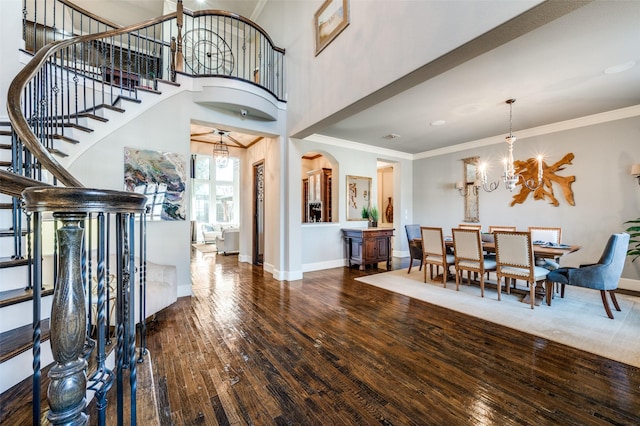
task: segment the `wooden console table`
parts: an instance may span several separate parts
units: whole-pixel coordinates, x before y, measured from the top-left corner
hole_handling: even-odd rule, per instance
[[[346,246],[348,262],[349,268],[353,264],[360,265],[360,270],[364,270],[366,265],[382,262],[386,262],[387,270],[391,270],[391,240],[394,230],[393,228],[347,228],[342,230]]]

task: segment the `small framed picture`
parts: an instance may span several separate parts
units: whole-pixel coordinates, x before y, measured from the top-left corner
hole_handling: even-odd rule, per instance
[[[349,0],[326,0],[314,15],[316,50],[315,54],[316,56],[339,34],[349,25]]]

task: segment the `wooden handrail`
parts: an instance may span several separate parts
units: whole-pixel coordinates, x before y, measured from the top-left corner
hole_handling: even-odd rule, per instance
[[[77,36],[69,39],[56,41],[47,45],[38,51],[30,62],[19,72],[10,85],[7,98],[7,105],[8,115],[15,131],[27,148],[46,168],[50,173],[66,186],[71,187],[83,187],[84,185],[62,166],[58,162],[45,148],[31,129],[24,116],[21,109],[21,97],[24,92],[24,88],[46,62],[50,58],[57,52],[69,46],[81,43],[125,34],[152,25],[157,24],[176,17],[176,12],[133,25],[95,34]]]
[[[37,180],[26,177],[2,170],[0,170],[0,193],[2,193],[14,197],[21,197],[24,190],[31,187],[36,187],[51,186],[47,184]]]

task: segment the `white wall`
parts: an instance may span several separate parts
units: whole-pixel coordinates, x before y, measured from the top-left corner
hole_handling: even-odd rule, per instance
[[[24,44],[22,40],[22,20],[15,17],[21,17],[22,2],[18,0],[2,0],[0,3],[0,21],[2,24],[2,37],[0,37],[0,78],[0,117],[7,117],[7,110],[6,105],[7,95],[10,83],[22,67],[19,60],[19,53],[18,48],[22,48]]]
[[[568,153],[575,153],[575,159],[559,175],[577,177],[572,186],[576,206],[568,205],[558,185],[553,188],[560,205],[556,208],[547,201],[535,201],[530,197],[522,204],[509,207],[513,194],[502,187],[491,193],[480,192],[480,222],[485,232],[490,225],[514,225],[524,230],[529,226],[562,226],[562,240],[567,243],[582,245],[582,249],[563,258],[561,263],[566,266],[576,266],[597,261],[610,234],[626,230],[625,221],[640,217],[640,186],[630,174],[631,165],[640,161],[640,116],[529,138],[518,138],[514,145],[514,155],[517,160],[533,157],[539,152],[543,153],[548,164],[554,163]],[[495,164],[489,175],[498,180],[501,170],[500,160],[506,152],[505,143],[417,160],[414,165],[414,220],[425,226],[438,226],[448,230],[464,220],[463,199],[453,187],[454,182],[463,179],[462,158],[476,156]],[[636,280],[640,279],[640,261],[632,264],[628,259],[622,277]]]
[[[301,131],[459,46],[532,7],[541,1],[458,1],[452,2],[418,1],[350,0],[350,25],[319,54],[315,56],[313,17],[322,4],[322,0],[293,2],[276,0],[267,2],[257,21],[279,46],[286,48],[286,69],[289,113],[287,118],[289,134],[294,136]],[[444,24],[452,22],[458,23],[445,40],[440,35]]]
[[[411,161],[397,153],[386,151],[373,152],[367,147],[345,141],[340,141],[314,136],[303,140],[291,140],[290,185],[296,188],[297,199],[291,201],[292,210],[301,203],[301,156],[308,152],[328,152],[335,160],[338,166],[332,168],[333,192],[337,194],[337,201],[332,211],[337,222],[325,223],[301,224],[301,216],[297,222],[291,221],[290,229],[300,233],[300,239],[291,241],[292,250],[299,249],[302,272],[342,266],[345,264],[345,254],[341,228],[367,228],[368,221],[348,221],[346,215],[346,202],[347,196],[346,175],[372,177],[372,193],[377,194],[379,189],[377,162],[383,160],[394,164],[394,190],[401,213],[404,209],[410,211],[412,172]],[[394,232],[393,247],[394,255],[401,255],[408,250],[404,229],[404,224],[411,223],[412,217],[407,211],[407,214],[394,214]]]
[[[188,177],[190,153],[190,120],[212,123],[229,123],[228,128],[243,128],[255,132],[263,132],[267,129],[272,130],[279,125],[272,122],[260,122],[253,120],[242,120],[223,111],[213,109],[193,102],[193,94],[189,91],[183,91],[156,105],[93,146],[81,155],[67,169],[88,187],[123,190],[123,147],[132,147],[173,152],[184,156],[187,176],[187,190],[185,194],[188,219],[190,216],[190,181]],[[267,138],[265,142],[259,143],[241,155],[241,185],[243,189],[251,188],[251,165],[258,159],[265,159],[265,164],[273,169],[267,172],[266,183],[271,209],[266,213],[265,254],[265,270],[268,263],[275,272],[283,270],[280,238],[282,202],[280,198],[281,168],[279,164],[278,144]],[[190,246],[190,221],[174,221],[150,222],[148,226],[148,259],[156,263],[176,265],[178,278],[178,296],[191,295],[189,262]],[[240,197],[241,221],[241,231],[240,260],[251,261],[251,221],[252,191],[243,190]],[[284,119],[280,125],[284,129]]]

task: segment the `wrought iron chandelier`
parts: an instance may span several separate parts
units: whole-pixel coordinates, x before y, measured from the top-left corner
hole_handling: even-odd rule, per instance
[[[505,138],[508,145],[508,155],[504,160],[504,172],[502,177],[506,189],[513,191],[521,178],[522,184],[532,191],[540,187],[543,183],[543,167],[542,162],[543,158],[541,155],[537,156],[537,179],[527,179],[521,174],[515,172],[513,153],[513,143],[517,140],[512,131],[512,109],[515,99],[509,99],[505,101],[509,106],[510,110],[509,123],[509,135]],[[480,165],[481,181],[483,190],[487,192],[491,192],[497,189],[500,182],[499,180],[488,183],[485,163]]]
[[[228,146],[223,142],[222,137],[226,132],[219,130],[217,132],[220,136],[220,140],[214,144],[213,152],[213,156],[215,160],[216,164],[218,168],[225,168],[228,164],[229,157],[229,153]]]

